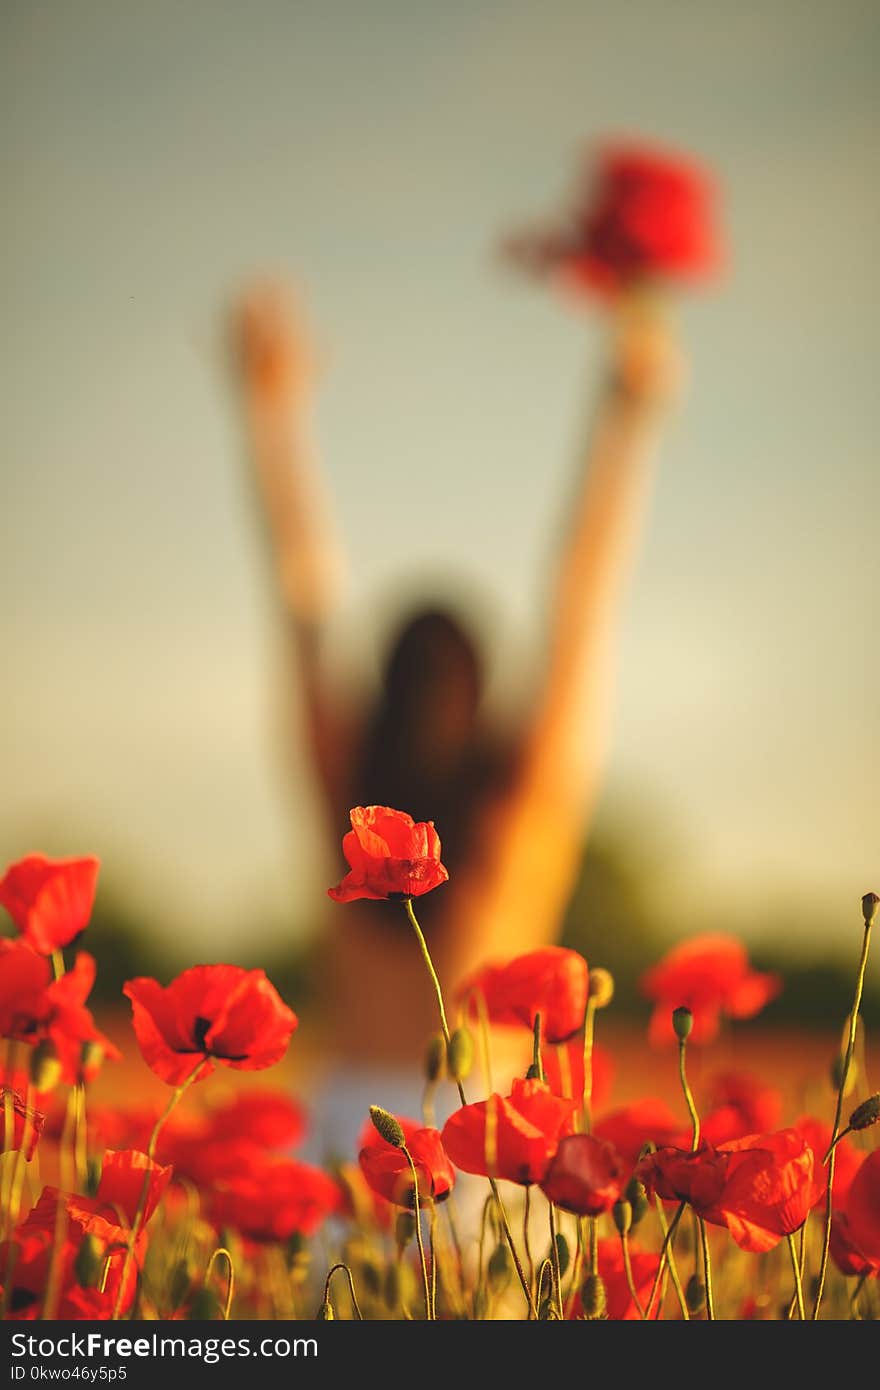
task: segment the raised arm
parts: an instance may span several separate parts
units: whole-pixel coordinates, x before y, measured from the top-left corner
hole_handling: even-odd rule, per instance
[[[599,792],[607,750],[616,635],[621,601],[631,569],[663,426],[679,391],[682,364],[669,323],[654,307],[620,307],[612,327],[609,365],[594,418],[585,438],[575,494],[567,511],[550,598],[543,672],[512,789],[494,816],[479,869],[461,890],[463,913],[477,913],[480,941],[472,940],[474,960],[504,957],[554,941],[579,867],[585,835]],[[456,974],[469,965],[462,955]]]
[[[324,678],[320,652],[323,631],[337,599],[342,573],[341,556],[320,476],[313,432],[314,365],[310,347],[294,302],[281,288],[269,285],[251,291],[236,308],[234,326],[248,446],[280,600],[291,637],[295,665],[306,717],[310,750],[326,794],[335,807],[344,760],[344,734]]]

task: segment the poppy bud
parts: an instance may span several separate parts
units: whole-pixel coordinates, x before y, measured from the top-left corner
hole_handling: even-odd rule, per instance
[[[332,1305],[327,1298],[320,1307],[316,1315],[316,1320],[334,1320],[335,1316]]]
[[[845,1063],[846,1059],[843,1054],[839,1054],[834,1057],[830,1070],[830,1077],[832,1088],[838,1092],[843,1084]],[[843,1092],[844,1096],[850,1095],[854,1089],[858,1076],[858,1066],[854,1056],[846,1072],[846,1084]]]
[[[528,1068],[525,1079],[528,1081],[535,1080],[541,1080],[541,1070],[539,1066],[533,1063]]]
[[[454,1031],[451,1036],[447,1052],[447,1064],[450,1077],[453,1081],[460,1082],[466,1080],[472,1070],[474,1055],[474,1046],[472,1034],[467,1027],[460,1027]]]
[[[866,1129],[880,1120],[880,1093],[875,1093],[854,1109],[849,1118],[849,1127],[856,1131]]]
[[[415,1236],[416,1230],[416,1223],[414,1214],[409,1211],[401,1211],[396,1218],[395,1229],[395,1237],[399,1252],[403,1250]]]
[[[880,898],[875,892],[869,892],[862,897],[862,908],[864,919],[866,926],[870,926],[877,914],[878,906],[880,906]]]
[[[588,1320],[600,1320],[605,1318],[607,1314],[607,1298],[605,1285],[600,1275],[587,1275],[582,1288],[581,1295],[584,1317]]]
[[[690,1009],[685,1006],[679,1006],[672,1011],[672,1023],[675,1034],[681,1043],[687,1040],[693,1026],[693,1015]]]
[[[559,1267],[560,1277],[564,1277],[569,1266],[570,1260],[570,1254],[567,1240],[562,1232],[556,1233],[556,1245]]]
[[[370,1106],[370,1118],[375,1128],[383,1139],[395,1148],[401,1149],[405,1147],[406,1142],[404,1132],[397,1119],[390,1113],[378,1106]]]
[[[558,1314],[553,1297],[549,1295],[542,1300],[538,1313],[538,1320],[558,1320]]]
[[[100,1285],[103,1267],[104,1255],[104,1245],[94,1234],[86,1233],[81,1243],[74,1264],[74,1270],[78,1284],[83,1288],[96,1288]]]
[[[699,1313],[704,1309],[706,1301],[706,1291],[705,1286],[698,1276],[694,1275],[688,1281],[685,1293],[686,1304],[689,1312],[693,1314]]]
[[[487,1273],[489,1287],[493,1294],[500,1294],[507,1288],[511,1281],[514,1271],[511,1257],[506,1244],[499,1243],[495,1248],[488,1262]]]
[[[188,1320],[195,1321],[217,1320],[221,1318],[222,1312],[218,1298],[212,1290],[206,1287],[201,1287],[197,1291],[192,1300],[187,1316]]]
[[[618,1200],[614,1205],[612,1209],[612,1215],[616,1229],[620,1235],[626,1235],[631,1227],[632,1221],[632,1209],[630,1203],[625,1200]]]
[[[36,1091],[44,1093],[54,1090],[61,1078],[62,1068],[55,1046],[49,1039],[44,1039],[34,1047],[30,1060],[30,1077]]]
[[[627,1185],[624,1195],[631,1208],[631,1226],[636,1227],[647,1211],[649,1206],[645,1187],[634,1176]]]
[[[597,1010],[606,1007],[612,1002],[615,986],[613,977],[609,971],[600,967],[590,969],[588,991],[590,999]]]
[[[437,1032],[430,1038],[426,1048],[424,1060],[424,1072],[427,1083],[434,1084],[443,1078],[446,1060],[446,1045],[443,1033]]]

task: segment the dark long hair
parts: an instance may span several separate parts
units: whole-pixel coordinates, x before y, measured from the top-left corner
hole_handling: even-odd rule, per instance
[[[382,804],[406,811],[418,821],[433,820],[441,837],[443,861],[452,875],[473,850],[480,819],[489,801],[502,794],[512,766],[510,743],[485,727],[480,718],[484,668],[476,642],[460,620],[446,610],[422,609],[401,626],[388,651],[379,700],[366,726],[360,757],[353,770],[351,805]],[[420,905],[420,915],[429,918],[442,909],[442,893],[428,895]]]

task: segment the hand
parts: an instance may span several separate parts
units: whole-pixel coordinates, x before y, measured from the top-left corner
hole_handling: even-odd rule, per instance
[[[235,346],[246,388],[260,403],[275,407],[296,404],[311,394],[314,377],[314,359],[299,310],[292,295],[281,285],[268,283],[252,287],[235,308],[233,326]]]

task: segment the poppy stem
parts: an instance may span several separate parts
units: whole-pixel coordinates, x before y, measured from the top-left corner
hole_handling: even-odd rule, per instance
[[[65,971],[63,952],[59,948],[52,951],[51,956],[54,977],[55,981],[59,979],[64,975]]]
[[[128,1238],[119,1285],[110,1320],[118,1320],[127,1280],[134,1253],[134,1248],[142,1226],[148,1197],[150,1182],[150,1167],[146,1168],[135,1217]],[[201,1056],[192,1071],[173,1091],[165,1109],[156,1122],[150,1137],[146,1153],[148,1160],[153,1161],[157,1144],[162,1128],[180,1099],[208,1062],[207,1056]]]
[[[709,1243],[705,1220],[699,1216],[698,1223],[703,1259],[707,1320],[716,1320],[715,1315],[711,1264]]]
[[[234,1267],[231,1254],[225,1246],[219,1246],[211,1255],[206,1272],[206,1283],[210,1278],[215,1263],[221,1256],[225,1259],[227,1266],[227,1279],[226,1294],[223,1307],[223,1320],[228,1320],[234,1295],[235,1283]]]
[[[358,1320],[364,1320],[356,1295],[352,1273],[348,1265],[342,1261],[333,1265],[327,1274],[324,1291],[324,1303],[329,1302],[329,1293],[332,1276],[339,1270],[345,1271],[350,1291],[353,1308]]]
[[[700,1120],[689,1084],[687,1080],[685,1060],[686,1052],[686,1042],[685,1038],[679,1038],[679,1075],[692,1126],[692,1136],[691,1151],[696,1153],[700,1140]]]
[[[853,1005],[849,1018],[849,1029],[846,1049],[840,1075],[834,1122],[828,1159],[828,1178],[822,1251],[814,1304],[812,1312],[812,1320],[818,1320],[827,1272],[833,1214],[833,1186],[836,1162],[836,1143],[840,1135],[840,1124],[849,1073],[856,1041],[856,1035],[870,945],[871,928],[877,909],[878,900],[875,894],[869,893],[862,900],[864,931]]]
[[[670,1276],[679,1304],[683,1320],[690,1320],[690,1316],[687,1303],[678,1273],[672,1243],[667,1247],[667,1263]],[[662,1204],[662,1200],[655,1194],[655,1204],[659,1222],[665,1238],[667,1237],[669,1230]]]
[[[646,1311],[646,1318],[650,1318],[652,1307],[658,1291],[662,1275],[667,1259],[667,1252],[671,1250],[671,1245],[686,1206],[686,1202],[681,1202],[666,1232],[661,1248],[659,1262],[647,1303],[645,1307]]]
[[[793,1234],[787,1234],[787,1242],[792,1266],[799,1319],[806,1320],[800,1265]]]
[[[592,1118],[593,1060],[594,1026],[596,1008],[594,999],[588,997],[585,1014],[584,1035],[584,1068],[583,1113],[584,1133],[591,1133]]]
[[[646,1312],[639,1298],[633,1277],[627,1231],[621,1230],[620,1235],[622,1253],[626,1282],[633,1302],[642,1320],[646,1320]]]
[[[557,1310],[560,1320],[564,1320],[564,1309],[562,1297],[562,1278],[559,1246],[557,1238],[555,1207],[553,1203],[549,1201],[549,1224],[551,1247],[551,1253],[553,1264],[553,1277],[556,1293]]]
[[[408,918],[417,938],[423,958],[434,988],[442,1031],[448,1049],[450,1041],[450,1033],[440,983],[424,936],[413,909],[412,901],[409,897],[404,900],[404,905]],[[536,1316],[535,1304],[515,1244],[508,1219],[496,1181],[492,1176],[488,1180],[493,1195],[504,1235],[511,1253],[517,1274],[527,1300],[532,1317]],[[465,1106],[467,1102],[463,1086],[460,1080],[456,1082],[461,1105]]]
[[[413,1198],[415,1222],[415,1229],[423,1279],[426,1320],[433,1321],[431,1292],[421,1228],[417,1169],[412,1157],[406,1145],[402,1145],[401,1149],[409,1164],[413,1182]]]
[[[530,1288],[535,1289],[535,1269],[529,1234],[529,1230],[531,1211],[531,1184],[526,1184],[524,1191],[523,1222],[523,1239],[528,1271],[529,1282]]]

